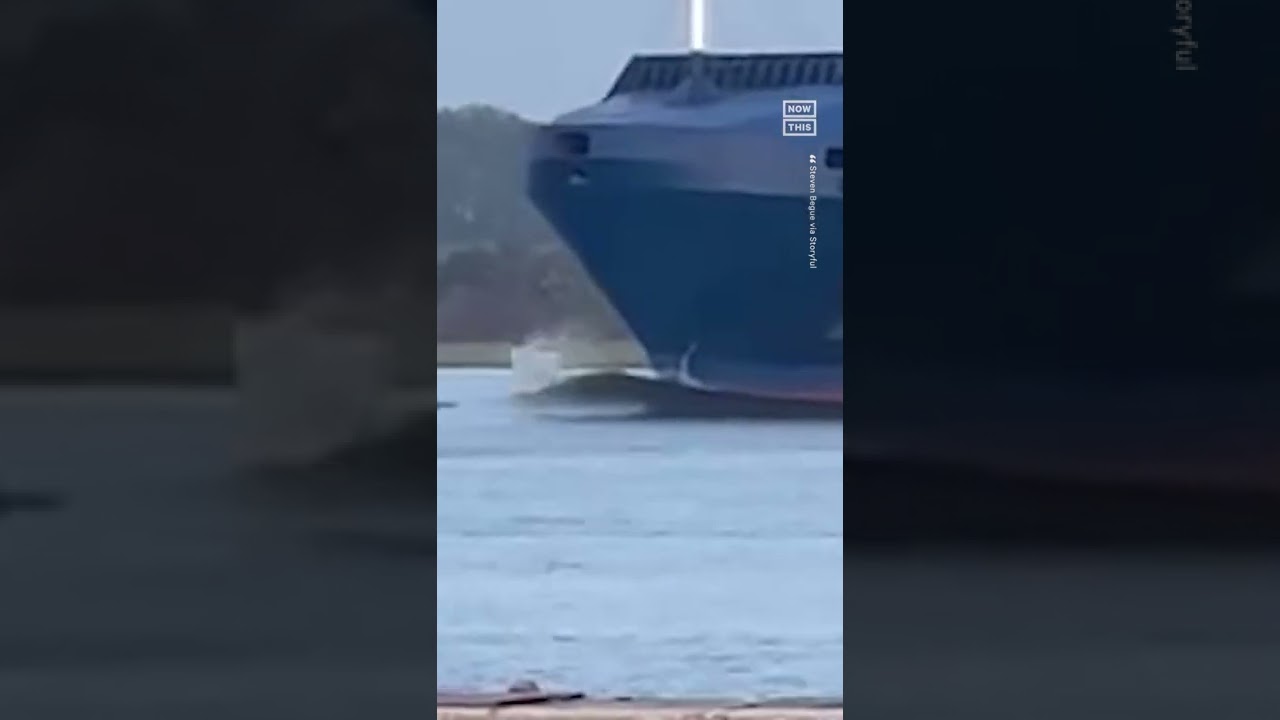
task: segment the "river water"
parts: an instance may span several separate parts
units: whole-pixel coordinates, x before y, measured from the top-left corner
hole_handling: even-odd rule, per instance
[[[576,410],[522,407],[511,399],[513,377],[502,371],[441,371],[438,396],[458,405],[440,413],[438,429],[438,672],[441,686],[483,687],[527,677],[548,685],[609,693],[727,695],[842,695],[843,683],[842,427],[835,421],[634,420],[621,409]]]

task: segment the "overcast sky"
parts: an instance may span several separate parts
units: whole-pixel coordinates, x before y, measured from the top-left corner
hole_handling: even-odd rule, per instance
[[[437,0],[438,107],[486,102],[539,121],[598,100],[607,90],[626,61],[636,51],[676,51],[687,46],[687,0]],[[842,50],[843,0],[706,0],[710,10],[707,25],[708,50]]]

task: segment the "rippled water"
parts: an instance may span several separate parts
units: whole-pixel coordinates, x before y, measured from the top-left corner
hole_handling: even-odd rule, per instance
[[[838,422],[694,421],[628,420],[603,412],[577,413],[522,407],[511,400],[511,374],[491,371],[440,371],[438,397],[458,405],[440,412],[438,431],[438,683],[443,687],[489,687],[521,677],[592,692],[732,695],[843,694],[842,428]]]

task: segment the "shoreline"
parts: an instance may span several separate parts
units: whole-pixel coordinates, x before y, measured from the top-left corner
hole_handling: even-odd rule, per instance
[[[437,720],[486,720],[499,717],[514,720],[696,720],[711,718],[722,720],[843,720],[843,699],[789,698],[751,702],[686,698],[632,698],[596,699],[571,694],[563,697],[535,693],[528,698],[503,694],[437,698]]]
[[[611,340],[596,342],[571,341],[556,345],[555,349],[562,354],[567,366],[577,368],[628,367],[647,365],[645,357],[632,340]],[[474,368],[511,368],[511,351],[516,347],[512,342],[493,342],[453,343],[437,343],[436,362],[437,368],[469,367]]]

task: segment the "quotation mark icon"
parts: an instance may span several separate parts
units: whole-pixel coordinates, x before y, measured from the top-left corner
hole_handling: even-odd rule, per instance
[[[810,155],[809,156],[809,160],[810,164],[816,164],[816,156],[812,154]]]

